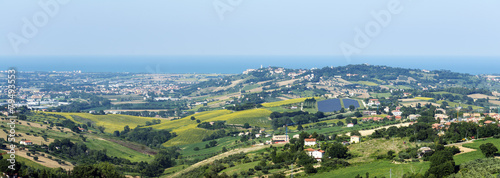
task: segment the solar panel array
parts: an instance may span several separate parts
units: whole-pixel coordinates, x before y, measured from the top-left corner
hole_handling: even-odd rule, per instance
[[[342,100],[344,104],[344,106],[347,110],[351,104],[352,105],[355,106],[356,109],[360,107],[359,102],[357,100],[349,99],[344,99]]]
[[[341,110],[341,104],[340,99],[328,99],[330,100],[326,100],[317,102],[318,106],[318,111],[325,112],[333,112]]]

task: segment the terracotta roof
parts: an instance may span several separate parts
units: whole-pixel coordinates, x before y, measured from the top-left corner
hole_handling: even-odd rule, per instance
[[[359,136],[355,135],[351,136],[352,137],[358,137],[359,139]]]
[[[308,148],[303,150],[310,152],[315,151],[315,150],[311,148]]]
[[[315,142],[317,140],[314,138],[310,139],[304,139],[304,141],[309,142]]]

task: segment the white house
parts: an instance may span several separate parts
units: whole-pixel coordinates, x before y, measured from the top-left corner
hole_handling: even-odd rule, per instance
[[[411,114],[410,116],[409,114],[409,119],[412,120],[416,120],[420,117],[422,116],[419,114]]]
[[[26,140],[22,141],[20,141],[20,144],[23,145],[30,145],[34,144],[30,141]]]
[[[360,141],[360,137],[358,136],[354,135],[350,137],[350,143],[359,143]]]
[[[370,99],[367,105],[369,106],[373,106],[374,105],[379,106],[380,104],[379,100],[377,99]]]
[[[353,123],[349,123],[348,122],[347,127],[353,127],[355,125]]]
[[[320,162],[323,157],[323,156],[325,152],[326,151],[320,150],[322,149],[315,150],[311,148],[307,148],[309,149],[305,149],[305,150],[307,154],[315,159]]]
[[[402,112],[398,110],[394,110],[393,112],[392,110],[392,114],[395,116],[401,116],[402,114]]]
[[[304,139],[304,145],[307,146],[313,146],[317,145],[317,140],[314,138],[310,138],[312,139]]]

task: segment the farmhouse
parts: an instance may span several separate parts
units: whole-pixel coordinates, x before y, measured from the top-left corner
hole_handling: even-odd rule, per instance
[[[350,143],[359,143],[360,141],[360,137],[358,136],[354,135],[350,137]]]
[[[402,112],[398,110],[393,110],[392,113],[394,116],[401,116],[402,114]]]
[[[347,127],[353,127],[355,125],[353,123],[349,123],[348,122]]]
[[[311,148],[307,148],[309,149],[305,149],[305,150],[307,154],[315,159],[320,162],[323,157],[323,156],[325,152],[326,151],[320,150],[322,149],[315,150]]]
[[[433,151],[432,150],[432,149],[428,147],[421,147],[418,151],[418,155],[420,158],[425,154]]]
[[[481,117],[481,114],[479,113],[463,113],[463,117]]]
[[[276,143],[277,142],[289,142],[289,138],[288,135],[274,135],[272,139],[272,141]]]
[[[20,144],[23,145],[32,145],[33,143],[32,142],[28,140],[23,140],[25,141],[20,141]]]
[[[422,115],[418,114],[411,114],[411,116],[410,114],[408,118],[411,120],[416,120]]]
[[[447,119],[450,117],[444,114],[435,114],[435,118],[436,120],[443,119]]]
[[[373,106],[374,105],[379,106],[380,104],[379,100],[377,99],[370,99],[367,105],[369,106]]]
[[[317,142],[315,138],[310,138],[312,139],[304,139],[304,145],[307,146],[313,146],[317,145]]]

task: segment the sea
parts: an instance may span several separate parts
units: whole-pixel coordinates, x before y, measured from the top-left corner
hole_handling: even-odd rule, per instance
[[[12,57],[0,57],[0,70],[6,70],[10,67],[14,67],[21,71],[71,71],[94,72],[118,72],[141,73],[172,73],[237,74],[241,73],[247,69],[254,69],[271,66],[298,69],[305,69],[343,66],[351,64],[361,64],[380,65],[414,69],[437,70],[449,70],[454,72],[467,73],[475,75],[482,74],[500,74],[500,57],[430,57],[372,56],[356,57],[351,59],[347,59],[342,56],[34,56]]]

